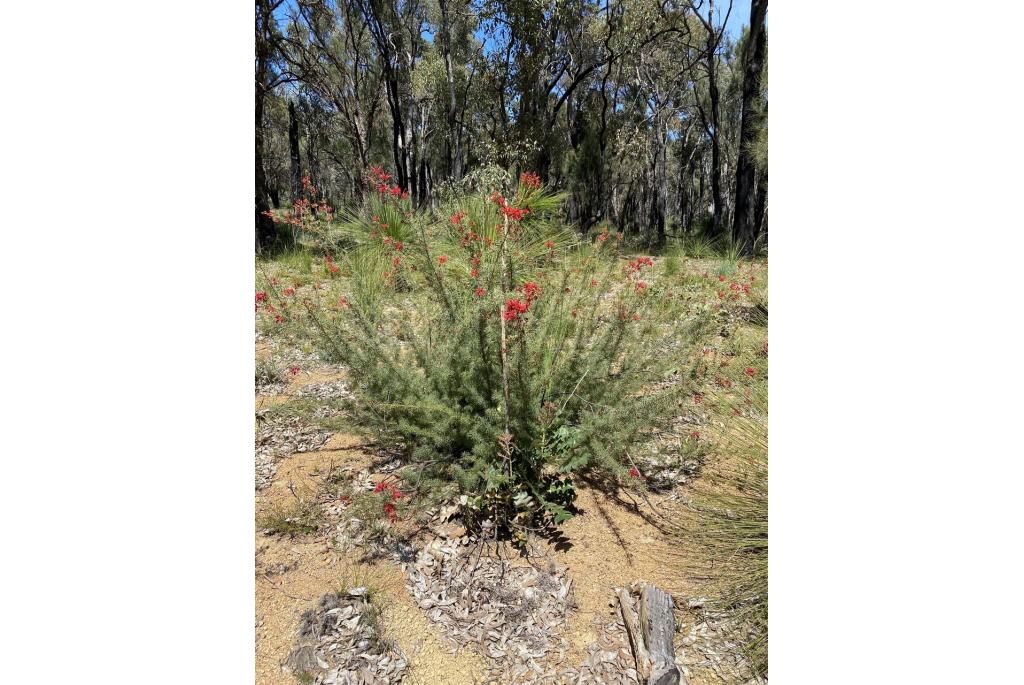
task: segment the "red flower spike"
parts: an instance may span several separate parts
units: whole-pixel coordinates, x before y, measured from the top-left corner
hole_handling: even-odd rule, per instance
[[[520,183],[525,187],[533,189],[539,188],[541,184],[541,180],[538,174],[531,172],[523,172],[520,177]]]

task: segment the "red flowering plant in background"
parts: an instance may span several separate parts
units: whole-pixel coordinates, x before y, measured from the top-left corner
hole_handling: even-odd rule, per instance
[[[318,192],[309,175],[304,175],[301,180],[302,187],[301,196],[292,199],[292,205],[290,209],[276,210],[268,210],[263,212],[277,223],[287,225],[291,231],[292,243],[297,244],[309,240],[310,235],[323,234],[334,220],[336,211],[328,202],[318,199]]]

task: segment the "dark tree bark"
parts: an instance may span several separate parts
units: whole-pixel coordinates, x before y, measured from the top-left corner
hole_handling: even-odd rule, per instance
[[[300,198],[302,193],[301,172],[301,164],[299,140],[299,126],[294,101],[289,101],[289,129],[288,133],[289,141],[291,184],[291,195],[293,203]]]
[[[762,235],[767,233],[767,192],[768,176],[767,165],[758,170],[756,188],[756,201],[754,243],[760,239]]]
[[[664,247],[666,236],[665,226],[666,222],[667,189],[666,166],[667,131],[663,115],[655,116],[654,125],[654,166],[653,170],[654,184],[654,190],[652,197],[650,220],[654,233],[654,243],[656,247]]]
[[[258,92],[256,100],[255,170],[255,204],[256,248],[258,252],[268,246],[275,237],[274,221],[265,213],[270,210],[265,171],[263,160],[263,99]]]
[[[275,6],[268,0],[258,0],[256,4],[256,42],[255,105],[255,246],[257,251],[264,249],[272,242],[275,236],[274,222],[266,213],[270,210],[265,168],[263,160],[264,138],[264,115],[265,97],[268,91],[267,80],[270,57],[270,22],[274,21],[272,14]]]
[[[735,211],[733,226],[733,235],[743,254],[752,255],[759,219],[756,194],[756,165],[751,147],[755,142],[761,123],[760,103],[761,77],[764,62],[766,38],[765,21],[767,0],[752,0],[749,38],[746,50],[742,96],[742,112],[739,153],[736,177]]]

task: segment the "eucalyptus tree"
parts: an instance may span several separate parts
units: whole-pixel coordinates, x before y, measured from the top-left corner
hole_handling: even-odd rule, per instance
[[[278,203],[300,169],[310,174],[319,193],[338,206],[361,199],[363,172],[372,165],[385,166],[419,206],[436,204],[443,188],[480,185],[494,163],[510,174],[535,170],[553,187],[567,191],[566,218],[584,232],[605,222],[656,245],[685,230],[724,236],[736,202],[735,222],[745,222],[753,210],[755,238],[766,214],[766,167],[758,157],[765,126],[764,84],[749,76],[759,60],[764,63],[765,28],[734,45],[724,31],[732,7],[708,0],[292,0],[285,8],[273,0],[258,0],[257,11],[257,187],[257,208]]]
[[[723,19],[716,25],[714,0],[691,0],[691,8],[704,28],[704,47],[703,58],[699,63],[704,67],[709,106],[707,112],[697,99],[697,107],[705,130],[710,140],[712,156],[710,169],[713,212],[711,231],[712,237],[719,237],[724,231],[725,198],[722,187],[722,132],[720,110],[720,95],[718,75],[718,51],[721,45],[725,30],[725,26],[732,9],[732,0],[728,0],[727,8]]]
[[[761,102],[761,80],[766,54],[766,31],[765,27],[767,0],[752,0],[749,30],[745,46],[742,94],[742,119],[736,175],[736,187],[733,235],[741,250],[746,254],[752,253],[759,221],[756,167],[754,148],[763,125],[764,109]]]
[[[284,76],[274,67],[279,55],[277,50],[279,33],[273,14],[284,0],[257,0],[255,10],[255,227],[256,250],[260,250],[273,240],[275,233],[273,221],[267,214],[270,208],[270,195],[268,190],[263,158],[264,144],[264,112],[267,95],[276,87],[285,81]]]
[[[306,90],[306,95],[319,106],[333,110],[339,121],[338,131],[355,153],[355,162],[364,167],[370,164],[376,117],[380,109],[382,80],[382,71],[374,58],[369,29],[358,9],[347,0],[336,3],[320,0],[301,3],[291,11],[286,32],[282,39],[283,53],[290,71]]]

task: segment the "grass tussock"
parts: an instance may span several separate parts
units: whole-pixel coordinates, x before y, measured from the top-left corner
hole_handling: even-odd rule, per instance
[[[727,426],[721,442],[718,460],[707,467],[688,504],[687,511],[677,519],[673,532],[678,541],[683,571],[692,578],[701,579],[706,593],[715,609],[726,613],[729,618],[728,630],[741,646],[753,676],[766,677],[768,669],[768,547],[767,396],[763,390],[751,395],[750,404],[744,403],[736,407],[739,412]]]
[[[324,520],[324,515],[321,507],[315,499],[311,498],[296,497],[287,502],[273,506],[257,520],[259,529],[271,534],[278,534],[292,536],[313,534],[317,532]]]

